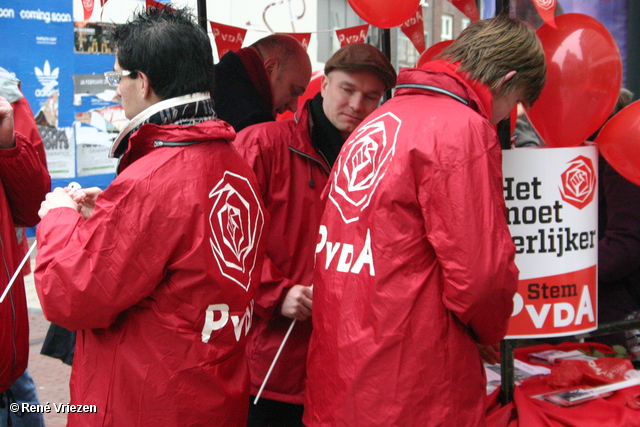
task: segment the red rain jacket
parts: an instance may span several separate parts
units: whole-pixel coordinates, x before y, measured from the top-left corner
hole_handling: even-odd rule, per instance
[[[309,131],[308,102],[296,115],[296,119],[259,124],[248,128],[239,133],[234,145],[256,173],[265,205],[271,219],[261,286],[257,293],[254,322],[247,347],[251,377],[251,393],[256,396],[292,320],[280,314],[281,303],[292,285],[299,284],[307,286],[312,285],[317,232],[324,205],[320,195],[326,184],[330,168],[313,147]],[[306,373],[306,363],[308,344],[311,333],[311,319],[296,323],[260,397],[295,404],[303,404]]]
[[[38,136],[38,146],[16,131],[16,147],[9,149],[0,149],[0,239],[2,243],[2,255],[3,259],[0,263],[0,295],[4,292],[9,280],[14,274],[24,255],[17,245],[15,226],[30,227],[35,225],[39,222],[38,211],[41,204],[50,188],[51,182],[50,177],[42,158],[43,146]],[[27,365],[29,350],[29,334],[27,306],[23,275],[19,274],[0,307],[0,393],[6,391],[25,369]],[[25,98],[11,105],[13,106],[15,118],[30,114],[33,129],[37,132],[32,113]],[[28,130],[16,121],[13,128]]]
[[[485,382],[483,367],[476,343],[497,344],[506,334],[518,272],[514,264],[515,250],[507,227],[502,185],[501,152],[495,132],[490,123],[491,97],[488,89],[471,84],[440,62],[427,69],[411,69],[400,72],[396,96],[370,115],[348,138],[332,171],[318,241],[314,287],[313,331],[309,348],[307,392],[304,421],[306,426],[439,426],[484,426]],[[435,86],[467,101],[467,105],[449,95],[423,88],[402,88],[402,84]]]
[[[69,426],[245,426],[248,407],[248,373],[244,350],[252,315],[252,297],[259,283],[265,218],[254,175],[230,144],[235,134],[229,125],[220,121],[209,121],[191,126],[145,124],[130,137],[125,168],[98,198],[93,214],[86,222],[73,208],[55,208],[46,214],[37,230],[38,252],[35,279],[46,319],[78,333],[71,380],[71,404],[96,405],[97,413],[69,413]],[[155,148],[159,140],[164,146]]]

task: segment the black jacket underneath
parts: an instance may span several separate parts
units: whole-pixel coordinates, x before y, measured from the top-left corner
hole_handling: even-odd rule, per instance
[[[227,122],[238,132],[248,126],[259,123],[275,120],[270,106],[265,104],[261,95],[254,87],[250,78],[241,61],[236,54],[230,51],[222,57],[215,67],[213,99],[215,103],[214,109],[218,118]]]

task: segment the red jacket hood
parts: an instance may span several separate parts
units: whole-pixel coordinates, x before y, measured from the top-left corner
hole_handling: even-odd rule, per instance
[[[410,84],[431,85],[445,90],[463,98],[469,102],[469,107],[476,111],[486,118],[490,118],[492,110],[493,96],[489,88],[485,85],[477,81],[469,79],[466,74],[457,71],[458,65],[449,63],[442,61],[432,61],[423,65],[422,68],[408,68],[402,69],[398,75],[397,84],[397,88],[394,96],[401,96],[409,94],[413,94],[424,89],[409,88],[403,88],[402,85]]]

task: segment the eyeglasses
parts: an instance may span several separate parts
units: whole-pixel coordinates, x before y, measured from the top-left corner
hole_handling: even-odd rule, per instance
[[[124,70],[120,71],[115,71],[105,72],[104,74],[106,82],[111,86],[118,86],[121,80],[122,75],[123,76],[127,76],[133,73],[132,71]]]

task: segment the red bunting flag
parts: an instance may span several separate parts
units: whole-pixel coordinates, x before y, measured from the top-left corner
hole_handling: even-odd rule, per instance
[[[355,43],[364,43],[368,32],[369,24],[362,25],[335,30],[341,48],[348,44]]]
[[[166,4],[157,1],[151,0],[146,0],[146,8],[148,9],[152,7],[154,7],[160,9],[165,9],[168,11],[174,10]]]
[[[553,28],[557,28],[555,21],[555,17],[556,0],[533,0],[533,2],[538,11],[539,14],[542,19]]]
[[[311,33],[310,32],[308,33],[277,33],[280,34],[286,34],[296,38],[305,49],[306,51],[308,48],[311,35]]]
[[[409,38],[419,53],[422,54],[426,50],[426,46],[424,34],[424,24],[422,12],[422,6],[419,6],[414,15],[400,26],[401,31]]]
[[[475,0],[449,0],[454,6],[462,12],[469,18],[473,21],[479,20],[479,13],[476,2]]]
[[[209,21],[211,26],[217,48],[219,58],[220,58],[229,51],[235,51],[241,48],[247,31],[246,29],[231,26]]]
[[[81,0],[84,12],[84,22],[88,21],[92,14],[94,9],[94,0]]]

